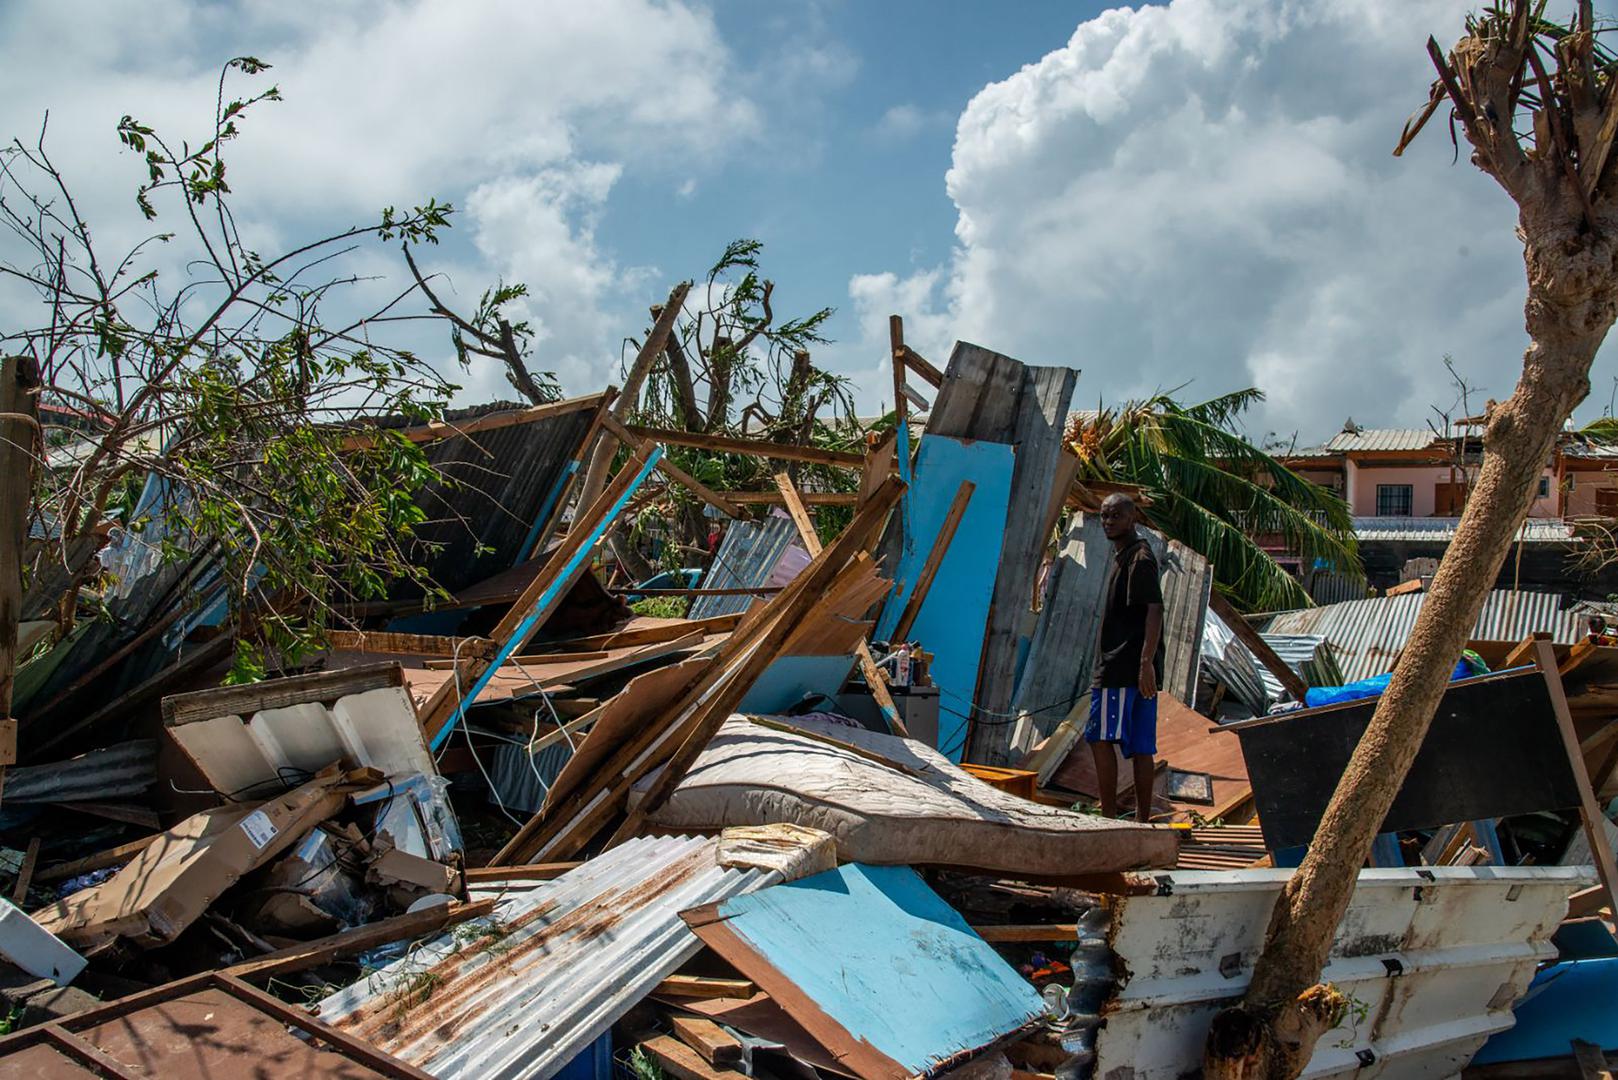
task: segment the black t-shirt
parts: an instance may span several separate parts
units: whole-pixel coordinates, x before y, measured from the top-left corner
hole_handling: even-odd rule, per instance
[[[1139,537],[1115,553],[1104,592],[1097,654],[1092,687],[1133,687],[1139,684],[1140,661],[1145,642],[1147,611],[1150,605],[1163,603],[1157,563],[1146,541]],[[1153,664],[1160,680],[1164,654],[1161,634]]]

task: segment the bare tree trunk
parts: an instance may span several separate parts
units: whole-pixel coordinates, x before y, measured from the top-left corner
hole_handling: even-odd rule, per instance
[[[1589,230],[1574,192],[1561,188],[1533,188],[1518,201],[1530,295],[1525,308],[1531,344],[1525,353],[1523,374],[1510,398],[1487,411],[1482,471],[1393,676],[1320,822],[1308,853],[1280,896],[1244,1003],[1219,1015],[1210,1033],[1204,1068],[1205,1077],[1296,1077],[1307,1064],[1319,1037],[1340,1019],[1345,1001],[1333,988],[1316,984],[1376,833],[1400,788],[1420,747],[1452,672],[1535,494],[1537,482],[1565,420],[1589,392],[1589,369],[1618,309],[1618,212],[1605,212]]]

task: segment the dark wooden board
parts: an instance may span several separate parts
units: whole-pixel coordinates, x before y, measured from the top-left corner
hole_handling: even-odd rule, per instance
[[[1461,681],[1449,687],[1403,786],[1379,831],[1386,832],[1580,806],[1580,789],[1563,746],[1547,680],[1541,672],[1534,670]],[[1378,701],[1374,698],[1229,725],[1239,736],[1266,845],[1272,850],[1308,844]]]

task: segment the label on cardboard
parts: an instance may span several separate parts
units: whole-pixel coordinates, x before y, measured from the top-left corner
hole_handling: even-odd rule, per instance
[[[254,845],[256,849],[262,850],[276,835],[277,831],[270,819],[263,811],[259,810],[252,813],[242,820],[241,827],[243,831]]]

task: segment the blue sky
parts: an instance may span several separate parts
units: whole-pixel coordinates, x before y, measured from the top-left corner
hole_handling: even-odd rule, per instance
[[[242,52],[269,60],[286,100],[254,114],[231,159],[238,214],[265,251],[434,194],[459,208],[453,236],[427,260],[464,305],[498,278],[530,284],[526,314],[541,328],[535,366],[555,369],[569,392],[590,392],[615,378],[622,344],[676,279],[700,275],[731,238],[761,239],[781,314],[838,308],[816,361],[851,380],[863,413],[887,406],[886,315],[904,314],[911,342],[941,364],[955,339],[972,340],[1031,362],[1079,366],[1078,407],[1176,388],[1187,399],[1258,385],[1270,399],[1249,417],[1249,432],[1325,438],[1351,416],[1364,426],[1419,426],[1454,397],[1442,364],[1448,353],[1483,395],[1505,397],[1521,368],[1523,280],[1512,205],[1433,129],[1401,160],[1388,154],[1406,116],[1426,99],[1425,35],[1456,39],[1467,0],[1192,0],[1105,11],[1100,4],[690,0],[332,0],[316,5],[257,0],[16,1],[0,6],[0,130],[30,136],[50,108],[52,148],[108,244],[140,236],[130,197],[140,169],[111,133],[125,111],[184,134],[207,123],[219,65]],[[360,301],[385,294],[404,274],[395,252],[356,254]],[[511,396],[497,368],[485,363],[460,376],[466,402]],[[1615,369],[1611,346],[1598,359],[1584,419],[1607,405]],[[36,316],[25,299],[0,291],[0,319],[15,326]],[[172,255],[163,272],[183,276],[184,260]],[[419,346],[447,356],[440,336]]]

